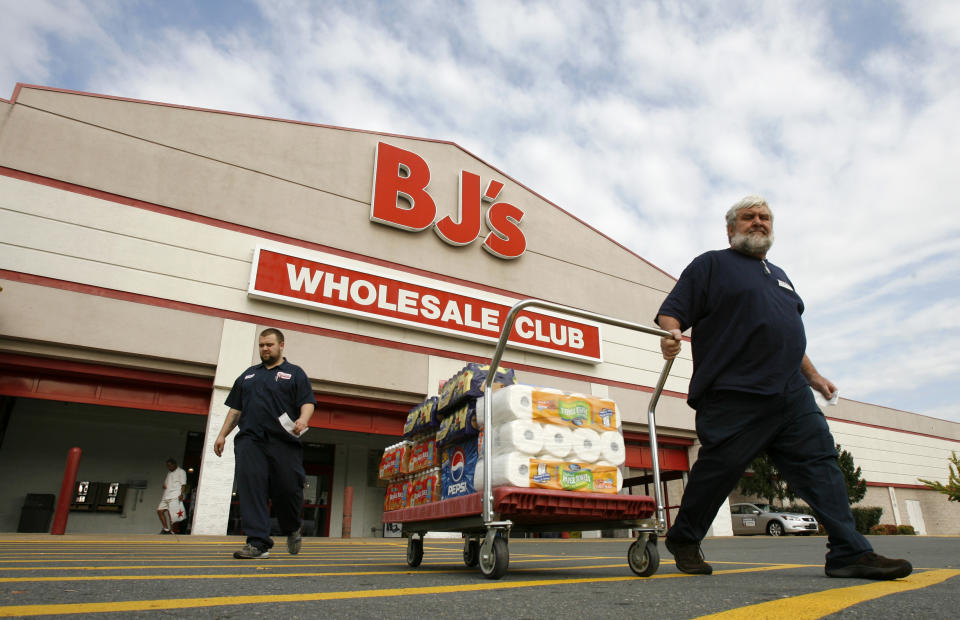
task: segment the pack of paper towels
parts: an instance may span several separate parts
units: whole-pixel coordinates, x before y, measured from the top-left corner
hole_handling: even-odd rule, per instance
[[[584,463],[605,462],[617,467],[625,462],[625,447],[622,435],[617,431],[605,431],[600,433],[590,428],[572,428],[554,424],[541,424],[528,420],[512,420],[504,424],[495,425],[492,435],[492,445],[496,454],[517,453],[533,456],[539,456],[556,461],[563,460]]]
[[[490,435],[494,453],[492,479],[492,486],[513,486],[614,493],[622,489],[622,475],[619,468],[625,462],[625,444],[620,430],[621,422],[615,403],[611,400],[556,390],[514,384],[499,390],[492,397],[493,431]],[[483,479],[482,462],[477,465],[475,485],[479,489]],[[482,426],[483,404],[481,399],[477,404],[477,419]]]
[[[611,400],[575,393],[563,392],[559,390],[517,384],[502,388],[494,392],[492,398],[493,421],[495,425],[516,419],[563,426],[573,429],[580,428],[589,428],[599,432],[619,430],[621,426],[621,420],[615,402]],[[478,399],[477,413],[482,412],[482,399]],[[478,420],[482,426],[482,415],[478,415]]]
[[[605,462],[585,463],[551,460],[519,452],[499,453],[492,461],[492,487],[502,486],[529,487],[572,491],[615,494],[621,490],[623,485],[622,473],[618,467]],[[474,479],[474,487],[481,490],[484,479],[483,458],[477,464]]]

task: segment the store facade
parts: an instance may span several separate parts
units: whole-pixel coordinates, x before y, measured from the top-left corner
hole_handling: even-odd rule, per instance
[[[286,332],[286,357],[306,370],[320,402],[307,437],[307,524],[314,535],[340,536],[346,487],[353,489],[352,535],[379,535],[383,490],[375,477],[375,461],[382,448],[397,441],[407,409],[435,391],[466,362],[488,360],[507,308],[518,299],[533,297],[647,324],[675,279],[453,143],[20,85],[9,102],[0,100],[0,346],[0,413],[3,417],[0,468],[13,483],[0,492],[0,530],[12,531],[25,494],[58,491],[66,451],[75,444],[83,449],[80,478],[127,485],[123,512],[71,512],[69,531],[153,531],[164,460],[172,455],[189,468],[192,491],[190,526],[194,533],[221,534],[234,530],[232,448],[218,459],[211,448],[227,410],[223,401],[236,376],[257,360],[257,333],[270,325]],[[662,365],[657,338],[570,317],[535,311],[519,320],[504,362],[517,370],[521,382],[614,398],[624,414],[628,453],[626,479],[635,492],[649,491],[649,451],[644,448],[647,401]],[[949,521],[950,507],[917,486],[916,477],[943,478],[950,449],[960,447],[960,425],[843,400],[830,417],[839,441],[856,456],[879,501],[910,494],[929,525]],[[679,504],[684,474],[695,457],[693,415],[683,402],[691,363],[687,357],[676,363],[657,412],[669,504]],[[901,463],[889,463],[891,441],[904,456]]]

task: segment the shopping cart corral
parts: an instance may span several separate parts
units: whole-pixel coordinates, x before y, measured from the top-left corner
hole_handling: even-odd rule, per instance
[[[672,365],[672,359],[664,364],[648,405],[648,430],[655,497],[581,492],[506,486],[491,487],[494,448],[491,433],[485,434],[483,445],[483,487],[473,494],[421,505],[384,512],[383,523],[401,523],[402,533],[407,539],[407,564],[412,567],[420,566],[423,558],[423,539],[427,532],[461,532],[464,537],[463,561],[468,567],[478,566],[485,577],[497,580],[507,573],[509,562],[509,536],[511,532],[534,533],[610,529],[629,529],[638,533],[627,551],[629,569],[639,576],[651,576],[659,567],[658,537],[666,533],[666,517],[661,486],[655,418],[655,409]],[[537,300],[522,300],[513,306],[505,319],[498,342],[490,363],[492,369],[498,368],[516,319],[524,309],[534,307],[658,336],[670,336],[666,331],[554,303]],[[492,401],[495,372],[490,371],[484,384],[483,428],[493,429]]]

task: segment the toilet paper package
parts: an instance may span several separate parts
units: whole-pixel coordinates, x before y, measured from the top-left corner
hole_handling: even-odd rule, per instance
[[[430,397],[410,410],[407,416],[404,427],[404,437],[408,439],[425,431],[435,430],[439,425],[439,419],[437,405],[438,397]]]
[[[568,426],[572,428],[590,428],[598,432],[618,430],[621,426],[621,420],[614,401],[575,393],[568,393],[557,390],[520,385],[513,385],[502,388],[493,394],[492,413],[494,424],[516,419],[529,419],[545,425],[551,424]]]
[[[622,475],[617,467],[607,464],[595,464],[561,461],[549,461],[517,452],[503,454],[494,459],[492,465],[492,487],[509,486],[582,492],[616,494],[622,487]],[[482,488],[484,477],[482,458],[477,466],[474,481],[476,488]]]
[[[446,381],[441,388],[438,400],[438,409],[441,415],[460,405],[462,401],[468,398],[476,398],[483,395],[484,385],[491,370],[489,365],[469,363],[453,377]],[[515,370],[499,367],[494,378],[494,384],[511,385],[516,383]]]
[[[473,482],[480,449],[482,445],[482,433],[463,441],[445,446],[441,451],[441,467],[440,471],[441,489],[441,498],[446,499],[470,494],[476,491]]]
[[[470,399],[463,402],[461,406],[455,409],[450,413],[441,418],[439,430],[436,435],[438,445],[443,446],[476,435],[480,429],[477,420],[477,408],[475,400]]]

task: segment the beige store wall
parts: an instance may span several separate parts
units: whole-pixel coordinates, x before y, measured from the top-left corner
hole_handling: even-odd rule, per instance
[[[446,336],[247,298],[251,258],[258,240],[250,235],[131,207],[96,198],[0,176],[0,249],[8,269],[166,300],[379,339],[480,358],[490,358],[494,345],[450,338]],[[653,386],[662,367],[657,337],[606,326],[603,346],[609,361],[595,365],[522,351],[509,350],[504,360],[632,384]],[[315,371],[307,370],[311,377],[322,381],[422,394],[422,379],[411,389],[411,378],[401,379],[405,371],[425,372],[426,356],[369,345],[371,355],[351,344],[346,355],[315,355]],[[679,360],[666,389],[684,392],[690,369],[689,357]],[[338,345],[339,339],[311,336],[318,342],[306,351],[325,351]],[[171,349],[178,340],[170,334],[141,346]],[[182,346],[170,356],[193,362],[194,352]],[[308,256],[317,252],[274,242],[270,245]],[[213,349],[209,335],[205,338],[203,363],[210,363]],[[148,312],[146,304],[131,304],[131,317]],[[381,378],[389,385],[377,386],[371,377]],[[430,281],[422,276],[411,274],[407,278]],[[509,297],[494,296],[498,300],[509,303]],[[311,361],[305,357],[301,365],[307,366]]]
[[[673,279],[452,144],[382,136],[376,134],[25,88],[0,139],[0,164],[179,209],[337,247],[349,238],[352,251],[431,271],[439,265],[449,275],[559,301],[576,294],[577,305],[601,312],[627,308],[638,317],[651,317],[663,293],[671,287]],[[458,171],[462,168],[506,181],[503,195],[526,211],[523,228],[529,244],[528,253],[517,261],[503,261],[487,255],[475,244],[455,251],[429,232],[412,234],[367,222],[376,142],[381,139],[415,150],[432,165],[431,190],[442,214],[456,215]]]

